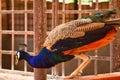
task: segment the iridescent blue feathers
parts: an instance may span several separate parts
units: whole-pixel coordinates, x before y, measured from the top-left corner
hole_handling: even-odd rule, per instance
[[[18,50],[19,53],[20,51],[21,57],[20,55],[20,60],[25,59],[28,63],[30,65],[35,68],[49,68],[61,62],[64,62],[72,59],[73,58],[75,57],[72,55],[63,55],[63,53],[58,52],[60,53],[56,52],[52,52],[45,48],[43,48],[40,53],[36,56],[30,56],[29,53],[26,52],[21,50]]]

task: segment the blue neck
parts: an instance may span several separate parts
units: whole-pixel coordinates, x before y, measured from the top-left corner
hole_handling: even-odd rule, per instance
[[[25,59],[27,62],[32,56],[30,54],[24,51],[23,52],[22,59]]]
[[[54,59],[53,61],[51,58],[52,55],[51,54],[52,52],[45,48],[43,48],[38,55],[34,56],[30,56],[26,51],[25,57],[26,56],[25,60],[29,63],[28,64],[35,68],[47,68],[55,65]]]
[[[38,55],[34,56],[30,56],[27,52],[24,52],[25,58],[24,58],[28,63],[30,65],[35,68],[48,68],[53,66],[61,62],[63,62],[71,59],[75,56],[67,55],[59,55],[63,53],[58,53],[60,54],[52,52],[49,50],[45,48],[43,48]]]

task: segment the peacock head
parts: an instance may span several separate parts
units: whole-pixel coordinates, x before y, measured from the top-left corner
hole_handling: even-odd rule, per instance
[[[17,65],[19,62],[20,61],[24,59],[25,59],[25,53],[27,52],[24,51],[24,47],[28,46],[25,44],[20,44],[19,49],[16,54],[15,56],[16,60],[15,64]]]
[[[116,13],[117,13],[115,9],[107,11],[106,11],[94,14],[96,15],[94,16],[102,17],[104,20],[114,17]]]
[[[106,22],[104,21],[111,19],[109,18],[113,18],[116,13],[116,10],[114,9],[112,10],[106,11],[97,13],[89,16],[83,17],[83,19],[89,18],[94,22]]]
[[[23,58],[24,60],[24,51],[20,50],[18,50],[16,54],[16,63],[14,64],[18,64],[20,60],[21,61]]]

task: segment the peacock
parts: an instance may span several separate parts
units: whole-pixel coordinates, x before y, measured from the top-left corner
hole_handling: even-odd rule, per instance
[[[19,49],[16,54],[16,63],[17,63],[23,59],[27,61],[29,65],[30,65],[34,68],[50,68],[62,62],[68,61],[76,57],[83,60],[83,61],[78,67],[75,71],[65,78],[74,78],[78,73],[82,73],[83,69],[89,64],[91,60],[90,56],[85,54],[85,52],[86,52],[97,49],[104,46],[108,44],[112,41],[114,40],[114,36],[116,32],[114,25],[119,25],[120,21],[120,19],[114,19],[108,20],[110,19],[112,15],[116,14],[116,11],[114,10],[108,10],[110,11],[105,11],[93,14],[93,15],[88,16],[75,20],[62,24],[57,26],[48,34],[41,50],[38,55],[34,56],[31,55],[27,52],[22,49]]]

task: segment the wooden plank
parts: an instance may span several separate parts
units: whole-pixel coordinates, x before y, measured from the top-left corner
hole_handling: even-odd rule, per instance
[[[18,14],[29,13],[33,13],[33,10],[0,10],[0,13],[5,14],[9,14],[14,13]]]
[[[22,31],[16,31],[6,30],[2,30],[1,33],[4,34],[12,34],[13,33],[18,35],[22,35],[26,34],[30,35],[34,35],[34,32],[32,31],[26,31],[28,32]]]
[[[64,14],[62,13],[69,14],[73,14],[86,13],[94,13],[92,12],[96,13],[95,12],[107,11],[109,9],[100,9],[98,10],[91,9],[87,10],[66,10],[62,11],[64,10],[60,10],[59,9],[58,14]],[[46,13],[52,13],[52,10],[46,10]]]
[[[120,80],[120,73],[118,72],[114,72],[116,73],[109,73],[103,74],[93,75],[85,76],[77,77],[73,79],[63,79],[66,80]]]

